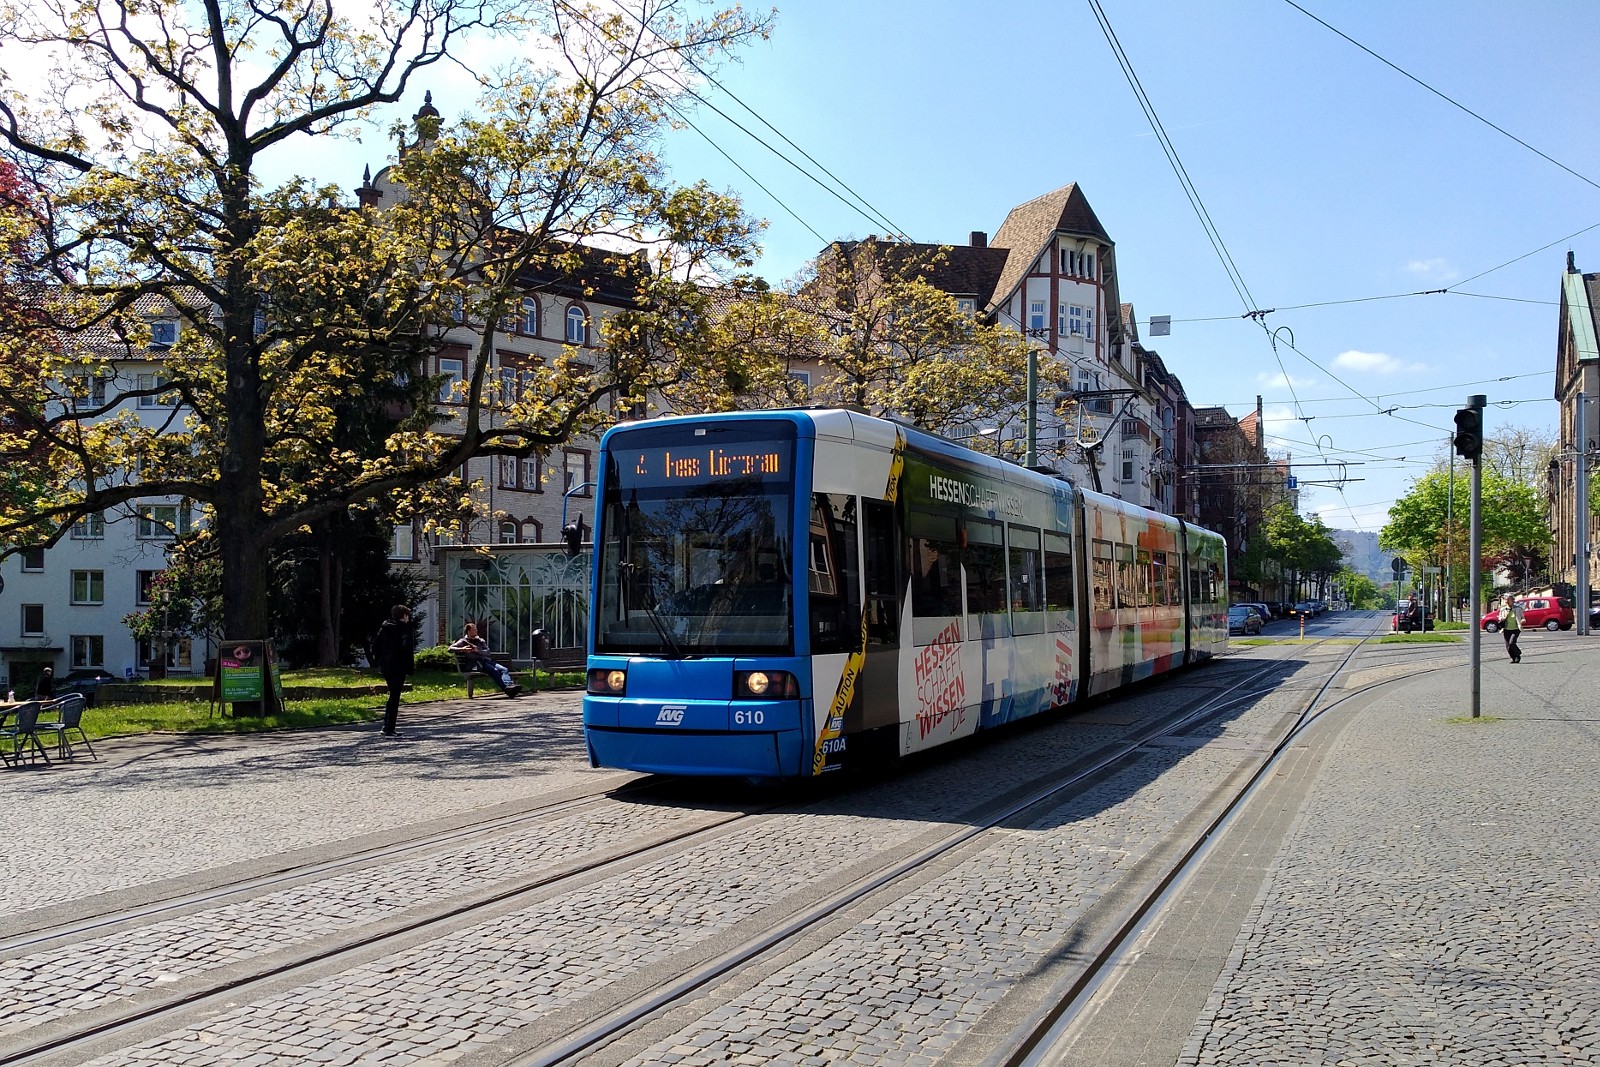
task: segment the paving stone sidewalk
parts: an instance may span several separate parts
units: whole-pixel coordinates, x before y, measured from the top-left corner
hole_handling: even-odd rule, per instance
[[[1600,1063],[1600,887],[1600,698],[1600,637],[1540,632],[1524,636],[1522,664],[1510,664],[1498,637],[1483,639],[1481,719],[1470,720],[1470,677],[1463,663],[1388,688],[1341,733],[1276,859],[1177,1063],[1181,1064],[1588,1065]]]

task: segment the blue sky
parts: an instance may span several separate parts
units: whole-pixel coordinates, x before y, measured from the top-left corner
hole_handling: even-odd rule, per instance
[[[1114,58],[1088,2],[794,0],[779,9],[775,33],[717,75],[722,84],[917,241],[964,243],[973,229],[995,233],[1010,207],[1073,181],[1081,186],[1116,245],[1122,297],[1140,316],[1171,315],[1171,336],[1145,339],[1183,381],[1192,403],[1247,414],[1260,394],[1268,412],[1269,449],[1299,462],[1344,461],[1348,466],[1297,468],[1302,484],[1348,478],[1343,487],[1303,485],[1302,507],[1337,528],[1379,531],[1389,505],[1446,450],[1452,412],[1473,392],[1488,395],[1487,427],[1556,427],[1553,380],[1560,275],[1570,248],[1581,270],[1600,270],[1600,169],[1600,143],[1585,93],[1600,32],[1600,4],[1586,2],[1444,3],[1298,0],[1309,12],[1584,177],[1568,173],[1370,56],[1282,0],[1224,0],[1208,3],[1100,1],[1253,301],[1236,292]],[[665,153],[675,178],[732,191],[770,225],[758,271],[775,283],[793,275],[830,240],[886,233],[702,104],[691,117],[720,150],[689,129],[671,135]],[[707,86],[705,98],[776,144],[780,140],[721,92]],[[435,101],[448,117],[468,112],[473,101],[435,84]],[[1274,351],[1262,326],[1242,316],[1250,308],[1277,309],[1264,320],[1287,344]],[[1403,296],[1459,285],[1450,295]],[[345,172],[317,177],[354,185]]]
[[[1352,46],[1282,0],[1232,0],[1207,4],[1101,1],[1108,18],[1257,307],[1281,309],[1265,319],[1308,358],[1280,346],[1281,363],[1231,283],[1125,80],[1087,2],[884,3],[802,0],[780,8],[775,35],[717,76],[724,86],[846,182],[888,220],[917,240],[965,243],[971,230],[995,232],[1010,207],[1072,181],[1081,186],[1116,245],[1122,295],[1141,317],[1172,315],[1172,336],[1150,339],[1197,406],[1222,405],[1242,416],[1261,394],[1269,414],[1269,447],[1298,461],[1347,460],[1345,487],[1307,487],[1301,504],[1335,527],[1378,531],[1388,508],[1445,448],[1453,411],[1473,392],[1488,395],[1487,426],[1556,427],[1553,381],[1559,278],[1570,247],[1581,270],[1600,270],[1600,228],[1565,239],[1600,222],[1600,192]],[[1600,146],[1584,90],[1600,34],[1600,5],[1589,3],[1301,3],[1305,8],[1421,80],[1590,180],[1600,183]],[[703,106],[694,121],[778,199],[771,198],[693,131],[673,137],[667,155],[677,177],[732,190],[770,224],[759,272],[776,281],[794,273],[821,248],[810,227],[830,240],[884,232]],[[706,98],[755,129],[754,119],[711,88]],[[1337,479],[1338,468],[1298,469],[1304,482]],[[1373,300],[1460,284],[1460,294]]]

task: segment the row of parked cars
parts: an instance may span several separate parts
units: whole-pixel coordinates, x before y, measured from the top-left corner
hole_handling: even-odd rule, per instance
[[[1283,618],[1313,618],[1327,610],[1326,602],[1319,600],[1307,600],[1293,603],[1239,602],[1229,606],[1229,634],[1251,635],[1260,633],[1267,623]]]
[[[1570,598],[1546,595],[1530,595],[1515,598],[1514,606],[1523,629],[1571,630],[1575,623],[1574,601]],[[1434,617],[1431,609],[1425,610],[1418,601],[1401,600],[1392,618],[1392,630],[1396,632],[1426,631],[1434,629]],[[1491,634],[1503,628],[1499,615],[1501,602],[1497,599],[1480,618],[1480,629]],[[1600,605],[1590,608],[1590,626],[1600,626]]]

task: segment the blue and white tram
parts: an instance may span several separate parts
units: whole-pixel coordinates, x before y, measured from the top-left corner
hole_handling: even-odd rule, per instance
[[[914,752],[1193,663],[1227,647],[1225,547],[1219,535],[884,420],[842,410],[783,410],[669,418],[615,427],[601,441],[584,728],[592,764],[671,774],[801,778]]]

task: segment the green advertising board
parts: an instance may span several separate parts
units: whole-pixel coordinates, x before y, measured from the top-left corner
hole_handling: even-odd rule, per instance
[[[219,667],[221,678],[221,700],[228,702],[260,701],[264,694],[264,683],[262,645],[258,642],[232,642],[224,645],[220,659]]]

